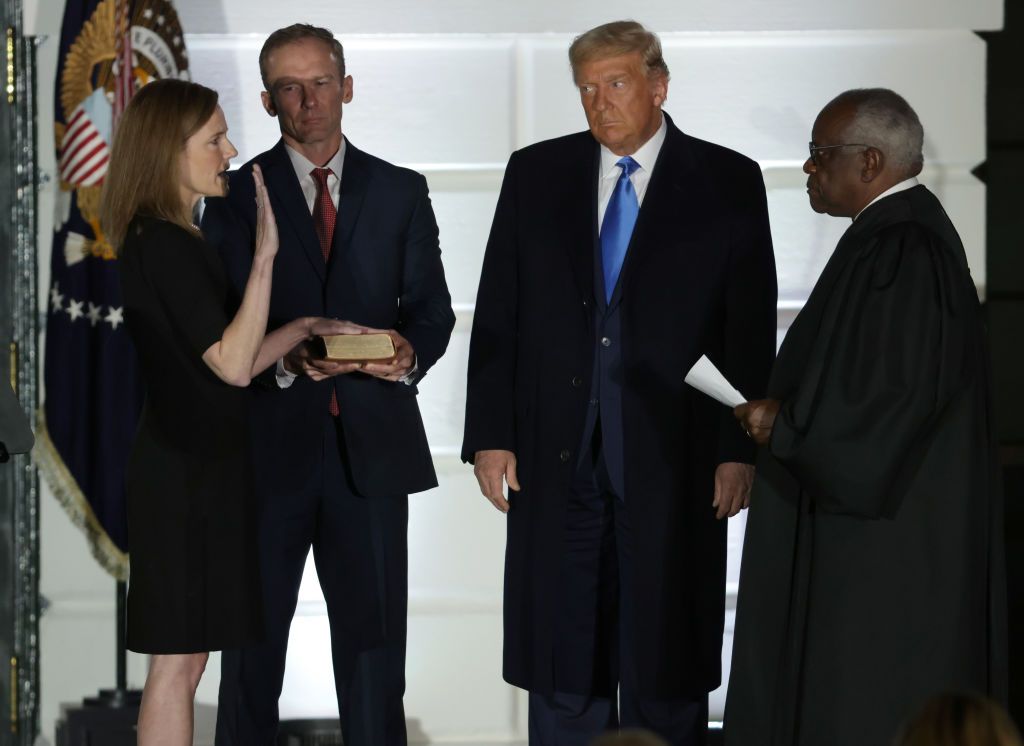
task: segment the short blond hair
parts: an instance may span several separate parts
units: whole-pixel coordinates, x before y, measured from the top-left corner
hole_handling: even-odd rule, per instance
[[[604,24],[591,29],[576,37],[570,47],[568,53],[574,81],[580,65],[593,60],[634,53],[640,53],[643,73],[648,77],[663,76],[667,81],[670,76],[669,69],[664,59],[661,44],[657,35],[649,31],[640,23],[630,20],[622,20]]]

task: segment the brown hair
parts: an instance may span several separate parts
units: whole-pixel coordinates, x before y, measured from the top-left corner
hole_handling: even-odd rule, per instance
[[[290,26],[272,32],[265,42],[259,54],[259,65],[262,81],[265,89],[270,92],[270,82],[267,77],[267,63],[271,54],[276,50],[286,45],[310,39],[318,40],[327,45],[338,66],[340,81],[346,77],[343,47],[330,30],[304,23],[297,23]]]
[[[903,727],[895,742],[895,746],[1022,746],[1020,734],[1010,718],[1000,706],[979,695],[963,693],[944,693],[931,698]]]
[[[640,53],[643,72],[647,77],[661,75],[667,80],[670,76],[668,67],[663,57],[661,43],[656,34],[647,30],[638,22],[627,20],[607,23],[589,30],[574,39],[568,52],[574,80],[579,66],[592,60],[634,53]]]
[[[109,169],[105,177],[100,208],[101,225],[114,249],[119,251],[131,219],[139,214],[162,218],[193,232],[191,206],[183,203],[180,190],[180,160],[186,143],[215,113],[218,102],[218,93],[199,84],[176,79],[163,79],[146,85],[133,97],[118,123],[112,146]]]

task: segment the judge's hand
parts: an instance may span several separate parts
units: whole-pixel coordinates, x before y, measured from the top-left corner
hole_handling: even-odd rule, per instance
[[[509,504],[504,495],[503,480],[508,484],[510,490],[518,491],[520,487],[516,472],[516,457],[512,451],[504,450],[483,450],[475,452],[474,461],[474,473],[480,486],[481,492],[500,512],[507,513],[509,509]]]
[[[748,401],[734,408],[734,414],[747,434],[759,445],[766,445],[770,439],[775,419],[781,404],[780,400],[770,399]]]
[[[716,518],[732,517],[749,506],[750,495],[754,474],[754,466],[749,464],[732,462],[720,463],[715,472],[715,488],[713,506],[716,510]]]
[[[397,381],[408,374],[414,367],[416,359],[413,347],[403,336],[393,329],[385,330],[370,329],[370,333],[387,333],[392,339],[395,349],[395,354],[391,359],[382,361],[369,361],[364,363],[361,369],[365,373],[389,381]]]

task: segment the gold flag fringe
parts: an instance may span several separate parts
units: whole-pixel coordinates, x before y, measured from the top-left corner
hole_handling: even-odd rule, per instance
[[[40,409],[37,415],[36,443],[32,453],[34,461],[54,494],[74,524],[84,532],[93,555],[106,572],[118,580],[127,581],[129,567],[128,554],[118,548],[104,530],[73,476],[64,463],[49,435],[46,425],[44,412]]]

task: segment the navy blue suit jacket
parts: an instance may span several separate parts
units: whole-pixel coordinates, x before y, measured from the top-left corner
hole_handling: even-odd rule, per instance
[[[455,322],[442,265],[436,224],[424,176],[366,154],[347,142],[336,226],[330,260],[325,263],[309,210],[283,141],[230,174],[229,196],[208,200],[203,218],[204,235],[218,248],[239,299],[244,290],[251,264],[255,226],[255,192],[251,172],[253,163],[261,165],[280,233],[280,251],[275,259],[269,319],[270,329],[302,316],[334,317],[377,328],[394,328],[411,342],[418,360],[418,381],[445,352]],[[406,494],[428,489],[438,484],[416,400],[417,386],[385,381],[360,373],[341,375],[320,383],[301,376],[286,390],[275,386],[272,367],[253,388],[254,453],[258,475],[271,491],[286,491],[295,474],[317,459],[332,385],[336,390],[347,455],[356,489],[366,497]]]

